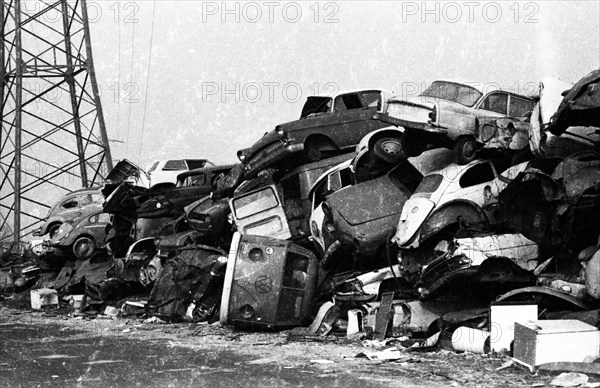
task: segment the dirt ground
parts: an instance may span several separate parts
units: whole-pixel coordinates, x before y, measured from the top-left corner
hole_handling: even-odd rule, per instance
[[[239,331],[218,324],[186,324],[144,323],[144,319],[74,317],[66,308],[39,311],[15,307],[3,301],[0,305],[0,387],[90,387],[123,386],[178,387],[182,386],[247,387],[279,387],[284,386],[323,387],[516,387],[548,385],[557,374],[534,374],[515,366],[498,370],[509,358],[456,352],[440,349],[433,351],[403,351],[401,359],[394,361],[375,361],[355,356],[363,352],[376,351],[361,342],[351,342],[331,336],[326,342],[302,342],[289,340],[287,331],[275,333],[255,333]]]

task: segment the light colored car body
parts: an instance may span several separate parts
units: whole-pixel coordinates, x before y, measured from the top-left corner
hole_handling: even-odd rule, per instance
[[[415,151],[406,150],[413,156],[419,154],[426,144],[456,149],[460,161],[467,162],[474,159],[475,143],[486,143],[490,139],[480,133],[484,124],[503,117],[510,117],[518,121],[525,119],[529,116],[535,104],[533,99],[503,90],[493,90],[486,93],[470,85],[446,81],[435,81],[419,96],[390,99],[387,115],[399,120],[409,132],[410,140],[406,139],[407,143],[419,143],[423,145],[415,146]],[[469,144],[465,147],[461,142],[469,140]]]
[[[43,225],[33,233],[36,236],[43,236],[49,233],[51,238],[62,224],[72,222],[82,215],[86,208],[92,208],[101,212],[104,198],[100,191],[100,188],[85,188],[87,189],[76,190],[65,195],[50,209],[47,217]]]
[[[506,91],[500,90],[493,90],[486,93],[470,85],[444,81],[434,81],[430,87],[425,90],[421,96],[409,97],[402,99],[391,99],[388,111],[389,115],[396,118],[428,124],[446,131],[448,138],[454,140],[463,135],[476,135],[478,130],[477,121],[508,116],[515,117],[525,117],[533,109],[534,103],[530,98]],[[447,91],[443,90],[447,86]]]
[[[421,241],[430,236],[420,236],[421,228],[430,216],[445,205],[453,203],[472,207],[477,210],[494,201],[500,191],[515,177],[528,166],[528,161],[511,167],[499,174],[495,165],[487,160],[476,160],[464,165],[452,164],[445,168],[425,176],[415,192],[405,204],[398,225],[396,233],[392,240],[401,248],[417,248]],[[446,220],[451,223],[457,220]]]
[[[71,224],[66,223],[62,224],[55,235],[50,241],[49,246],[64,249],[71,249],[76,258],[84,260],[92,256],[96,250],[104,246],[104,241],[106,237],[106,227],[110,222],[110,214],[99,211],[87,211]]]

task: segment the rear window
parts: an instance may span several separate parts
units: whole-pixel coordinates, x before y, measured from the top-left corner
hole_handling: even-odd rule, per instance
[[[262,190],[233,200],[232,202],[236,218],[241,219],[246,218],[258,213],[277,207],[279,203],[274,191],[270,186]]]
[[[306,103],[305,103],[301,113],[301,118],[305,118],[312,114],[323,113],[329,112],[331,109],[331,104],[332,98],[328,97],[312,96],[314,97],[308,97]]]
[[[360,97],[359,97],[358,93],[349,93],[351,94],[346,94],[336,97],[334,105],[334,108],[336,111],[341,110],[347,110],[358,109],[363,108],[363,104]]]
[[[416,189],[414,193],[421,193],[430,194],[436,191],[439,187],[443,180],[443,176],[439,174],[430,174],[432,175],[425,176],[421,182]]]
[[[494,172],[490,163],[485,162],[476,165],[467,170],[461,177],[459,182],[460,186],[464,188],[492,181],[495,177]]]
[[[509,115],[513,117],[521,117],[528,116],[533,110],[535,104],[533,101],[520,98],[519,97],[511,96],[510,99]]]
[[[362,95],[363,99],[368,107],[373,108],[371,107],[376,107],[377,109],[381,109],[381,93],[377,91],[372,91],[368,92],[363,92]]]
[[[190,170],[201,168],[203,168],[207,165],[207,161],[205,160],[187,160],[184,162],[187,162],[187,168]]]
[[[176,170],[187,170],[188,168],[185,162],[185,160],[170,160],[168,161],[167,161],[162,169],[163,171]]]

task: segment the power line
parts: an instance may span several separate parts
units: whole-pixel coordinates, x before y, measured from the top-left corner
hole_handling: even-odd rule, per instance
[[[132,42],[131,55],[130,78],[130,82],[132,82],[133,78],[134,58],[135,36],[135,24],[137,23],[132,23]],[[128,151],[129,140],[129,136],[131,124],[131,116],[132,102],[128,101],[129,104],[128,109],[128,121],[127,125],[126,144],[126,155]]]
[[[145,124],[146,114],[147,108],[147,104],[149,85],[150,72],[152,55],[153,41],[154,28],[155,20],[156,0],[154,0],[153,4],[152,19],[150,41],[150,47],[148,61],[146,82],[146,86],[144,102],[143,114],[142,121],[141,136],[139,148],[138,155],[141,155],[142,148],[144,136]]]

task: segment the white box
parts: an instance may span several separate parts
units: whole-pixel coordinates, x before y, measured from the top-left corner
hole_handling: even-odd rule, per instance
[[[538,319],[538,306],[535,304],[511,303],[499,303],[493,303],[490,308],[490,347],[493,352],[500,352],[503,350],[509,351],[514,338],[514,330],[515,322],[520,321],[533,321]]]
[[[52,289],[44,288],[39,289],[30,291],[31,308],[36,309],[40,309],[45,306],[54,306],[58,307],[58,295],[56,290]]]
[[[513,356],[514,360],[528,367],[533,371],[535,367],[546,363],[559,362],[591,362],[600,356],[600,332],[596,327],[577,320],[534,320],[534,321],[515,322],[514,339],[514,349]]]

